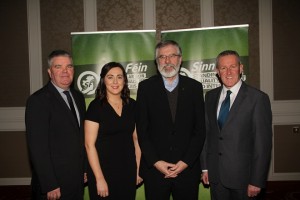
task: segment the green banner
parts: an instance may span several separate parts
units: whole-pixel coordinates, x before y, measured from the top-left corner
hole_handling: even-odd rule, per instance
[[[72,33],[72,47],[73,61],[76,69],[74,78],[75,88],[82,92],[85,96],[87,102],[89,103],[94,97],[96,88],[100,78],[100,73],[103,66],[105,64],[112,61],[121,63],[124,67],[127,74],[129,88],[131,91],[131,97],[135,98],[137,90],[138,84],[141,80],[148,78],[156,72],[156,69],[154,61],[154,51],[156,40],[155,38],[156,30],[146,30],[144,31],[116,31],[100,32]]]
[[[118,31],[96,32],[88,32],[72,33],[72,51],[75,68],[74,86],[85,95],[87,105],[94,99],[96,86],[97,87],[102,66],[107,63],[113,61],[121,63],[124,67],[127,75],[131,92],[131,97],[135,99],[138,85],[139,82],[157,73],[156,72],[155,60],[156,30],[144,30],[142,31]],[[162,31],[161,36],[162,40],[172,39],[178,42],[182,49],[183,53],[183,61],[180,73],[202,82],[205,92],[221,85],[216,77],[215,66],[215,58],[221,51],[228,50],[235,50],[240,54],[244,69],[243,81],[245,80],[248,73],[249,66],[248,55],[248,25],[239,25],[235,26],[224,26],[218,27]],[[207,200],[210,199],[209,191],[200,184],[199,189],[199,199]],[[144,188],[142,185],[137,191],[136,200],[144,200]],[[87,188],[85,191],[85,200],[89,199]]]
[[[119,31],[97,32],[89,32],[71,33],[72,39],[72,55],[75,68],[74,81],[74,87],[84,94],[87,106],[95,98],[95,91],[100,79],[100,73],[103,66],[107,63],[112,61],[121,63],[125,69],[128,79],[128,84],[132,98],[136,99],[137,88],[139,82],[151,76],[156,73],[156,67],[154,61],[154,51],[156,43],[156,37],[155,39],[156,31],[154,30],[144,30],[142,31]],[[144,193],[143,186],[137,190],[137,199],[144,199]],[[86,187],[84,199],[89,200],[88,189]]]
[[[220,84],[216,76],[215,65],[215,59],[219,53],[225,50],[235,50],[240,54],[242,62],[244,66],[244,72],[243,79],[245,82],[249,67],[248,54],[248,25],[237,25],[235,26],[224,26],[207,28],[189,29],[166,31],[162,31],[161,34],[162,40],[175,40],[181,46],[183,53],[183,61],[180,73],[195,79],[203,84],[204,92],[220,86]]]

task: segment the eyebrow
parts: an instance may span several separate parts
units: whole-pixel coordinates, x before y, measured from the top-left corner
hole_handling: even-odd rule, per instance
[[[123,74],[116,74],[118,75],[110,74],[105,75],[108,76],[123,76]]]

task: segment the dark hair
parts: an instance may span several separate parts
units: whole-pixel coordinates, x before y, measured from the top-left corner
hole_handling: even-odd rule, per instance
[[[216,62],[216,68],[218,68],[219,62],[220,57],[231,55],[233,55],[237,57],[239,65],[240,64],[241,64],[240,56],[239,55],[236,51],[232,50],[224,50],[226,51],[222,51],[221,54],[220,52],[216,59],[215,64]]]
[[[182,55],[182,50],[178,43],[172,40],[164,40],[166,41],[162,41],[157,44],[155,48],[155,59],[157,58],[157,54],[159,49],[164,47],[170,45],[176,46],[178,49],[178,53],[177,51],[178,55],[182,56],[180,55]]]
[[[128,81],[126,73],[124,68],[120,63],[114,62],[109,62],[103,66],[100,75],[100,81],[98,85],[96,90],[96,94],[95,99],[98,98],[103,102],[107,102],[107,97],[106,86],[104,82],[105,77],[108,72],[113,68],[117,67],[121,69],[124,77],[124,81],[125,83],[123,88],[121,92],[121,98],[123,102],[123,104],[128,104],[129,102],[130,95],[130,91],[128,87]]]
[[[47,58],[48,63],[48,67],[51,67],[52,63],[52,60],[54,57],[63,56],[69,57],[71,60],[72,62],[72,57],[70,53],[64,50],[62,50],[58,49],[60,50],[55,50],[51,52],[48,56],[48,60]]]

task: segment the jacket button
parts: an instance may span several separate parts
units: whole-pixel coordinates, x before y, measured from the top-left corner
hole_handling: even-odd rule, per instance
[[[222,156],[222,153],[219,153],[219,156]]]
[[[223,140],[223,138],[221,137],[219,137],[219,140]]]

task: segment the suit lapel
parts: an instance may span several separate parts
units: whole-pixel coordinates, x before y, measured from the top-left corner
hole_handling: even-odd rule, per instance
[[[75,118],[74,117],[71,111],[66,103],[58,91],[53,85],[50,81],[48,84],[48,86],[49,90],[54,94],[55,98],[56,99],[58,103],[61,107],[62,112],[66,113],[68,115],[68,119],[70,119],[75,126],[78,127],[78,125]],[[73,93],[72,94],[73,96]]]
[[[82,121],[84,114],[83,116],[84,110],[85,109],[81,107],[82,103],[78,96],[74,91],[73,89],[70,89],[71,92],[73,97],[76,104],[77,110],[78,108],[80,125],[81,127],[81,124],[83,120]]]
[[[213,95],[214,95],[212,99],[214,100],[212,103],[213,108],[214,112],[214,116],[213,120],[214,118],[214,124],[215,122],[216,126],[218,126],[217,115],[218,109],[218,105],[222,89],[222,85],[221,88],[220,86]]]
[[[184,112],[183,104],[184,106],[186,102],[187,103],[186,101],[185,103],[185,87],[186,83],[185,85],[185,80],[181,78],[181,75],[179,75],[178,89],[177,105],[176,108],[175,123],[173,124],[181,124],[176,122],[181,119],[179,119],[178,116],[182,116],[181,113],[182,112]]]
[[[229,113],[228,118],[224,126],[226,126],[227,123],[231,123],[229,122],[236,117],[238,112],[239,112],[240,108],[240,105],[241,107],[243,101],[246,99],[247,95],[247,85],[243,82],[235,99],[235,100],[232,105]]]

